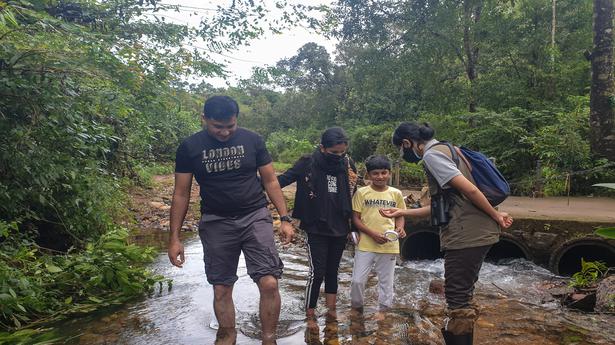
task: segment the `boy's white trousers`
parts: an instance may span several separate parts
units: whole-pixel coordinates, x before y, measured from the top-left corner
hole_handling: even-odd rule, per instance
[[[353,308],[358,308],[364,306],[364,294],[365,286],[372,268],[374,268],[378,279],[378,301],[380,309],[390,308],[393,300],[393,293],[394,273],[397,254],[379,253],[361,251],[357,249],[355,252],[351,288],[351,304]]]

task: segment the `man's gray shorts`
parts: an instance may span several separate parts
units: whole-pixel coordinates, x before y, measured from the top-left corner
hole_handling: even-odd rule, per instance
[[[199,234],[203,245],[206,276],[209,283],[213,285],[233,285],[237,280],[237,268],[241,251],[243,251],[249,276],[257,283],[263,276],[271,275],[280,279],[282,272],[283,264],[279,257],[274,243],[272,218],[268,209],[264,207],[245,215],[227,217],[210,214],[203,214],[199,226]]]

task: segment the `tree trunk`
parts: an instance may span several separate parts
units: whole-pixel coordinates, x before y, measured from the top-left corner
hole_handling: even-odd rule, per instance
[[[590,110],[591,148],[594,155],[615,161],[615,130],[614,126],[615,116],[613,108],[613,0],[594,0],[593,19],[593,51],[591,55],[592,77],[590,96]]]
[[[556,3],[557,0],[552,0],[552,11],[551,34],[551,49],[550,53],[549,78],[548,86],[546,92],[546,96],[548,100],[554,100],[556,93],[556,78],[555,76],[557,72],[555,59],[556,53],[556,15],[557,8]]]
[[[470,83],[470,94],[468,104],[468,108],[469,112],[476,112],[477,107],[476,92],[476,81],[478,74],[476,67],[479,51],[478,47],[475,46],[473,38],[472,27],[476,25],[480,19],[482,7],[482,1],[465,0],[463,4],[463,15],[464,21],[463,44],[464,52],[466,56],[466,62],[465,67],[467,77]]]
[[[555,49],[555,45],[556,27],[556,0],[552,0],[552,16],[551,35],[551,48],[554,49]]]

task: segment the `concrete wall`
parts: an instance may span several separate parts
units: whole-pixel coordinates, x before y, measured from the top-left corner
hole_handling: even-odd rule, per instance
[[[500,259],[514,257],[525,258],[547,268],[556,274],[569,275],[580,270],[581,257],[588,261],[602,260],[610,267],[615,267],[615,240],[607,240],[592,234],[597,227],[613,226],[612,224],[593,222],[554,220],[526,219],[516,219],[513,226],[503,232],[499,243],[494,245],[487,258],[496,261]],[[433,259],[441,256],[439,252],[439,240],[438,231],[430,227],[427,222],[416,222],[406,219],[406,231],[409,235],[399,244],[403,259]]]

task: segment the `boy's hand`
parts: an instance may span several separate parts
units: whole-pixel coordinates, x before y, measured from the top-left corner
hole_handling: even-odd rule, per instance
[[[405,229],[400,227],[395,229],[399,236],[399,238],[403,238],[407,236],[406,235]]]
[[[376,242],[379,244],[383,244],[389,242],[387,238],[381,233],[373,231],[371,231],[368,235]]]

